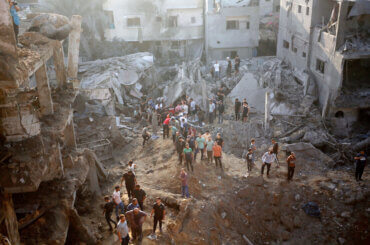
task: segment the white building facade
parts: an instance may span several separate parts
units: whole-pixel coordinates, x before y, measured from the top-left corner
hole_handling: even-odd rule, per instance
[[[258,47],[259,33],[259,10],[258,1],[250,0],[206,0],[205,23],[205,33],[206,43],[205,45],[207,60],[217,60],[224,59],[227,57],[234,58],[237,54],[242,58],[246,58],[256,56],[256,48]]]

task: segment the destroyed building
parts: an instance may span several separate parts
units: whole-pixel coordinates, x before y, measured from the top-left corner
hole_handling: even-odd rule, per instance
[[[335,131],[343,136],[348,136],[354,122],[368,119],[370,101],[369,100],[369,85],[368,81],[370,56],[369,35],[369,24],[370,14],[368,1],[335,1],[331,0],[309,1],[288,1],[282,0],[281,5],[277,56],[301,72],[306,72],[318,87],[319,102],[321,106],[323,117],[331,118]]]
[[[207,60],[222,60],[228,57],[233,58],[237,55],[242,58],[249,58],[257,55],[257,51],[259,36],[259,5],[258,1],[252,0],[235,1],[233,0],[222,0],[218,1],[208,0],[205,6],[205,41],[206,39],[205,50]]]
[[[135,44],[139,51],[150,51],[158,58],[168,59],[174,57],[179,57],[189,59],[201,57],[204,44],[203,4],[203,0],[170,0],[162,1],[163,0],[150,1],[144,0],[132,1],[109,0],[104,3],[103,8],[106,14],[109,16],[110,26],[105,32],[105,37],[109,40],[118,39],[130,43]]]
[[[280,9],[280,0],[260,0],[259,3],[260,8],[259,9],[259,13],[261,17],[268,15],[274,14],[275,13],[279,13]]]

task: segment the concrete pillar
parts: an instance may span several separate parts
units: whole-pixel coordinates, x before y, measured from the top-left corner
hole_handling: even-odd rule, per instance
[[[67,74],[68,78],[72,81],[74,85],[78,86],[77,76],[78,70],[79,49],[80,43],[81,25],[82,17],[78,15],[73,15],[71,18],[71,24],[73,29],[72,30],[69,35],[68,52],[68,65]]]
[[[58,87],[63,87],[65,86],[67,82],[66,75],[66,71],[64,61],[64,54],[62,44],[60,41],[55,41],[55,45],[53,51],[53,58],[55,69],[56,75],[56,79],[58,83]]]
[[[77,145],[75,135],[73,120],[71,120],[69,124],[66,127],[64,131],[64,133],[65,145],[70,148],[76,149]]]
[[[1,211],[4,215],[4,220],[7,232],[7,235],[11,243],[11,244],[18,245],[20,244],[20,236],[18,230],[18,223],[16,215],[14,209],[14,207],[12,199],[12,195],[9,193],[4,192],[0,191],[0,207]]]
[[[344,1],[336,4],[339,4],[339,8],[336,26],[336,42],[335,51],[339,49],[344,43],[345,38],[345,34],[346,28],[344,28],[345,22],[346,22],[347,14],[349,3],[348,1]]]
[[[53,106],[53,104],[51,96],[51,92],[49,84],[49,82],[47,74],[47,69],[45,64],[44,64],[35,72],[36,84],[37,82],[37,87],[41,109],[42,116],[43,115],[49,115],[54,113]]]
[[[265,130],[268,131],[269,129],[270,113],[270,92],[266,92],[265,95]]]

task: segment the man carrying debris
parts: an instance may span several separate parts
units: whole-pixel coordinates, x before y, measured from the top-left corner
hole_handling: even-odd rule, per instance
[[[193,159],[194,155],[193,157],[193,152],[191,148],[190,149],[189,144],[186,144],[184,149],[183,152],[183,156],[185,159],[187,170],[190,171],[190,167],[192,172],[193,172],[193,162],[192,164]]]
[[[169,124],[171,120],[170,115],[168,114],[166,119],[164,120],[163,125],[163,139],[165,139],[166,135],[168,139],[169,137]]]
[[[150,217],[152,217],[154,213],[154,217],[153,226],[152,236],[155,237],[156,227],[157,227],[157,223],[159,223],[159,227],[161,234],[162,232],[162,223],[165,218],[165,207],[163,203],[161,202],[161,198],[159,197],[156,198],[156,202],[153,206]]]
[[[275,160],[277,164],[277,168],[279,168],[279,163],[278,159],[277,155],[278,157],[279,146],[277,142],[273,139],[272,140],[272,149],[273,153],[275,156]]]
[[[179,138],[176,144],[176,148],[179,158],[179,162],[180,166],[182,164],[183,156],[183,151],[185,147],[185,143],[183,137],[179,136]]]
[[[188,181],[188,175],[183,167],[181,170],[180,176],[181,184],[182,197],[185,198],[189,198]]]
[[[294,153],[295,152],[291,152],[290,156],[287,158],[288,170],[287,177],[288,181],[292,180],[293,178],[295,166],[296,157]]]
[[[127,190],[128,198],[130,199],[132,198],[132,194],[136,184],[137,183],[136,178],[132,171],[130,169],[128,172],[124,174],[121,180],[121,187],[124,181],[125,182],[126,190]]]
[[[131,203],[127,206],[127,211],[130,211],[135,209],[136,208],[140,208],[140,206],[136,198],[133,198]]]
[[[123,203],[121,199],[120,186],[116,186],[112,196],[115,206],[116,218],[118,222],[119,218],[119,214],[123,214],[125,211],[124,203]]]
[[[235,119],[236,121],[240,120],[240,119],[241,103],[237,97],[235,100],[235,107],[234,105],[235,113]]]
[[[222,164],[221,160],[222,154],[222,150],[221,145],[218,145],[220,144],[216,142],[213,147],[213,154],[215,161],[216,169],[219,164],[220,167],[222,171]]]
[[[275,160],[275,155],[274,155],[272,150],[269,151],[264,153],[264,155],[262,157],[262,161],[263,163],[261,169],[261,175],[265,174],[264,173],[264,169],[266,165],[267,167],[267,175],[269,178],[269,174],[271,166],[271,165]]]
[[[145,191],[141,189],[140,185],[136,185],[135,188],[132,193],[132,196],[137,199],[138,202],[141,210],[144,211],[144,206],[143,204],[146,198],[146,193]]]
[[[116,229],[117,227],[117,223],[113,220],[111,218],[112,212],[113,214],[113,209],[115,204],[110,200],[109,196],[105,196],[104,198],[105,202],[103,212],[104,215],[109,227],[110,232],[111,231],[113,230],[111,225],[111,221],[115,226]]]
[[[129,222],[130,227],[132,232],[133,240],[136,240],[137,237],[140,242],[142,239],[142,226],[146,219],[147,215],[145,212],[141,211],[137,208],[134,208],[136,209],[126,212],[126,216]]]
[[[143,145],[144,146],[146,142],[150,139],[151,136],[149,132],[148,131],[147,127],[144,127],[142,131]]]
[[[121,218],[120,219],[117,226],[117,233],[119,240],[121,244],[122,245],[128,245],[130,240],[129,233],[129,231],[125,215],[123,214],[121,214],[119,218]]]
[[[354,158],[356,161],[356,170],[355,175],[356,181],[363,181],[362,178],[362,174],[363,174],[367,159],[367,156],[364,151],[362,151]]]

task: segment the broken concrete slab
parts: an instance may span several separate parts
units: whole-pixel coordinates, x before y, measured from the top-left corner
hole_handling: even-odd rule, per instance
[[[258,82],[253,73],[245,73],[241,80],[240,81],[233,89],[228,96],[229,97],[234,101],[237,97],[241,102],[245,97],[250,107],[258,112],[259,112],[263,113],[265,108],[264,109],[265,99],[265,94],[267,90],[263,88],[259,87]]]

